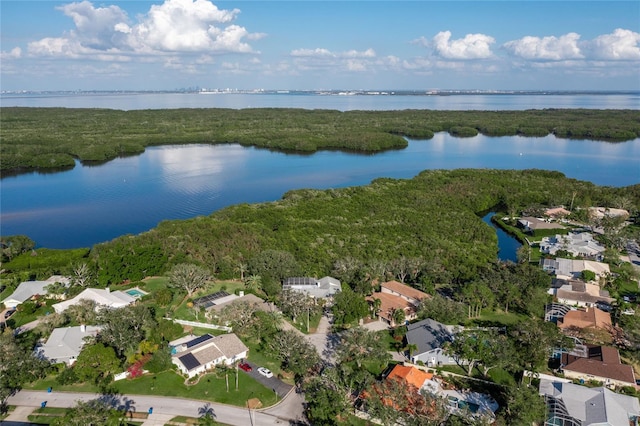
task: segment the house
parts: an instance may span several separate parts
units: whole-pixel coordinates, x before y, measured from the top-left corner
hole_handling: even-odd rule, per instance
[[[495,413],[498,409],[499,405],[495,399],[490,395],[482,393],[471,391],[467,389],[456,389],[438,377],[433,378],[425,381],[422,388],[425,392],[444,399],[446,403],[445,406],[451,414],[472,419],[486,419],[480,424],[490,424],[495,417]]]
[[[77,358],[86,342],[87,338],[95,337],[102,328],[99,326],[91,326],[81,325],[79,326],[58,328],[54,329],[47,341],[36,349],[37,355],[54,363],[64,363],[70,366],[74,364]]]
[[[181,372],[191,378],[213,368],[217,365],[230,365],[246,357],[249,350],[239,338],[233,333],[216,336],[208,334],[196,337],[192,336],[175,341],[169,342],[172,349],[172,361],[178,368]]]
[[[416,319],[416,311],[421,300],[430,297],[428,294],[402,283],[395,281],[390,281],[381,284],[381,288],[380,292],[375,292],[366,298],[369,303],[374,303],[375,298],[381,301],[377,313],[378,319],[387,323],[392,326],[396,325],[393,319],[394,312],[398,310],[404,311],[405,320],[410,321]]]
[[[521,217],[518,221],[518,226],[522,228],[525,232],[532,233],[538,230],[560,229],[564,229],[564,226],[554,222],[550,222],[546,220],[533,217]]]
[[[283,283],[283,290],[288,289],[297,292],[305,293],[310,296],[319,299],[327,299],[340,292],[341,290],[341,285],[340,280],[327,276],[320,279],[309,277],[293,277],[285,279]]]
[[[590,260],[575,259],[557,258],[555,259],[542,259],[542,269],[552,274],[561,279],[581,279],[583,271],[589,271],[594,273],[597,279],[604,278],[611,274],[609,264]]]
[[[56,313],[62,313],[70,306],[77,304],[83,299],[96,301],[97,307],[120,308],[136,302],[136,298],[125,292],[119,291],[112,291],[108,288],[104,289],[91,288],[87,288],[75,297],[71,299],[52,305]]]
[[[588,210],[590,217],[597,220],[600,220],[606,217],[609,218],[618,218],[627,219],[630,215],[628,211],[624,209],[611,208],[605,207],[590,207]]]
[[[47,293],[46,287],[57,282],[68,286],[70,281],[67,277],[59,276],[53,276],[43,281],[29,281],[20,283],[14,292],[2,301],[7,308],[15,308],[20,304],[28,300],[37,295],[46,295]]]
[[[557,324],[559,328],[563,329],[574,328],[579,328],[579,329],[591,327],[605,329],[610,329],[612,325],[610,314],[594,307],[577,310],[569,310],[562,318],[558,318]]]
[[[396,379],[407,385],[414,386],[416,390],[420,390],[426,381],[433,379],[433,374],[424,371],[415,367],[397,364],[387,376],[386,380]]]
[[[432,319],[427,319],[407,325],[407,329],[406,337],[408,345],[416,345],[410,356],[412,363],[422,362],[428,366],[449,365],[456,364],[456,360],[451,356],[444,353],[443,346],[447,343],[453,340],[458,327],[454,326],[445,325]]]
[[[541,379],[538,393],[543,396],[547,405],[547,417],[544,426],[565,425],[574,425],[578,426],[599,425],[624,426],[637,425],[637,419],[640,414],[640,404],[637,398],[615,393],[605,387],[590,388],[574,384]]]
[[[617,349],[613,347],[594,345],[587,345],[579,344],[571,352],[562,354],[561,359],[561,364],[565,377],[572,379],[578,379],[587,381],[594,380],[601,382],[608,386],[612,385],[617,386],[636,386],[636,380],[633,367],[622,363]]]
[[[598,285],[575,280],[555,280],[554,284],[549,293],[556,297],[558,303],[583,307],[600,307],[604,305],[610,305],[616,300],[610,297],[609,292],[600,288]]]
[[[561,219],[571,214],[571,212],[567,210],[563,207],[557,207],[555,208],[550,208],[546,210],[545,209],[544,215],[554,219]]]
[[[597,260],[602,260],[604,256],[605,247],[598,243],[593,237],[592,233],[582,232],[578,233],[571,233],[564,235],[558,235],[547,237],[543,237],[540,243],[540,253],[554,255],[559,251],[566,251],[577,257],[582,257]]]

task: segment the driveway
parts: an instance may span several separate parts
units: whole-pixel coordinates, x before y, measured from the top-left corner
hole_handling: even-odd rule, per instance
[[[23,407],[39,407],[43,401],[47,401],[47,407],[74,407],[78,401],[85,401],[100,398],[115,407],[132,409],[136,412],[148,412],[149,408],[153,408],[153,415],[159,415],[156,417],[177,416],[200,417],[201,413],[207,410],[212,410],[217,421],[224,424],[242,426],[252,425],[269,426],[283,426],[299,421],[303,413],[288,414],[286,410],[277,411],[273,407],[273,414],[266,411],[256,410],[250,411],[245,408],[203,401],[169,397],[138,395],[127,395],[109,396],[87,393],[78,393],[35,391],[27,391],[23,390],[8,399],[8,404]]]
[[[249,375],[260,383],[268,388],[273,390],[278,396],[278,398],[283,398],[292,390],[294,386],[285,383],[279,379],[275,376],[268,378],[260,374],[257,370],[260,366],[254,363],[250,362],[245,362],[252,367],[252,370],[248,372],[241,370],[240,371]]]

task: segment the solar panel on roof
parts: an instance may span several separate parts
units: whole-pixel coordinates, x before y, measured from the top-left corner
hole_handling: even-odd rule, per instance
[[[179,357],[179,359],[185,367],[187,370],[191,370],[199,366],[200,364],[193,354],[189,353]]]
[[[199,306],[206,308],[210,307],[216,304],[213,301],[230,295],[224,291],[220,291],[215,293],[198,298],[193,300],[193,303]]]
[[[209,334],[204,334],[206,335],[200,336],[186,343],[186,347],[189,348],[211,339],[214,337]]]

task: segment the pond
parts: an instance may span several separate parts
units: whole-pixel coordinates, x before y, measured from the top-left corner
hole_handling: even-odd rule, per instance
[[[496,213],[494,212],[490,212],[483,216],[482,220],[494,228],[498,238],[498,245],[499,249],[498,254],[498,258],[502,261],[508,261],[517,262],[517,251],[522,245],[518,240],[493,223],[491,219]]]

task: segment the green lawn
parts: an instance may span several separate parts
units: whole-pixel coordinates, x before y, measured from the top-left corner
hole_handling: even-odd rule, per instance
[[[201,377],[196,385],[188,386],[184,384],[185,379],[174,372],[165,372],[154,375],[146,375],[133,380],[124,380],[113,383],[113,387],[119,392],[125,394],[138,394],[172,396],[192,399],[205,400],[239,406],[245,406],[248,399],[258,397],[264,406],[272,405],[277,401],[273,391],[259,383],[242,371],[238,371],[238,390],[235,389],[236,371],[228,370],[229,391],[227,391],[225,376],[219,369],[217,372],[207,374]]]
[[[480,317],[470,320],[469,323],[477,325],[486,326],[487,324],[496,325],[508,326],[513,325],[527,319],[528,317],[523,315],[519,315],[511,312],[507,313],[500,311],[486,310],[482,310]]]

